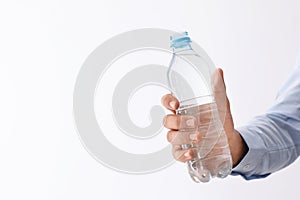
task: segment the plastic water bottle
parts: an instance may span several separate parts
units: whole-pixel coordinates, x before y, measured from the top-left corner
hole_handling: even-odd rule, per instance
[[[167,74],[169,86],[172,91],[172,95],[176,97],[180,102],[180,106],[176,112],[179,115],[187,115],[195,117],[197,125],[197,129],[181,128],[178,131],[187,135],[196,132],[200,133],[202,137],[199,142],[180,145],[182,149],[192,149],[194,153],[193,159],[187,162],[188,171],[192,179],[196,182],[207,182],[215,177],[224,178],[231,173],[232,167],[232,161],[227,139],[218,110],[214,95],[212,84],[212,75],[216,68],[203,50],[201,48],[201,55],[192,48],[192,43],[186,31],[174,35],[170,37],[173,53]],[[223,102],[226,103],[224,98]]]

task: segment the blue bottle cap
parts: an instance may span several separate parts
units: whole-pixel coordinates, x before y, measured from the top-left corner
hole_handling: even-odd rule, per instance
[[[170,37],[171,43],[171,47],[176,48],[184,48],[182,47],[190,46],[191,40],[189,36],[188,37],[188,32],[179,32],[181,33],[177,33],[171,36]]]

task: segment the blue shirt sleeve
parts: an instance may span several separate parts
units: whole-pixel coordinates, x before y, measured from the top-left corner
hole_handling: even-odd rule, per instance
[[[300,151],[300,67],[298,66],[291,75],[279,91],[275,101],[271,107],[265,114],[256,117],[246,125],[237,129],[243,138],[249,149],[246,155],[241,161],[233,170],[232,175],[241,175],[248,180],[252,179],[263,178],[274,172],[279,170],[287,166],[298,158]]]

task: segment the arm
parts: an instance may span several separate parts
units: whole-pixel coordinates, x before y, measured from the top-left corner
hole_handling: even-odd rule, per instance
[[[271,173],[281,169],[294,161],[298,157],[300,150],[300,67],[292,75],[280,90],[275,102],[273,106],[264,114],[253,119],[248,125],[239,128],[235,131],[230,108],[229,100],[226,95],[226,90],[222,70],[218,70],[219,76],[214,84],[215,96],[218,104],[218,97],[223,100],[225,94],[226,100],[226,106],[218,105],[220,115],[225,114],[224,119],[224,129],[227,135],[233,162],[233,175],[240,174],[246,179],[264,178]],[[167,95],[162,98],[162,104],[174,113],[165,117],[164,122],[164,126],[172,130],[167,135],[168,141],[172,143],[173,149],[173,155],[177,161],[185,162],[193,157],[192,152],[188,150],[176,150],[173,138],[178,134],[178,130],[184,119],[179,116],[175,115],[175,110],[179,107],[179,101],[170,95]]]
[[[289,165],[299,156],[300,150],[300,68],[298,67],[286,82],[280,90],[274,103],[266,113],[253,119],[248,125],[241,127],[237,129],[243,138],[249,149],[248,153],[244,157],[241,161],[233,170],[233,175],[238,174],[242,175],[247,179],[262,178]]]

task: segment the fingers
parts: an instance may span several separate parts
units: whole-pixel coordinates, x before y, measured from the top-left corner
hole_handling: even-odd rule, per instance
[[[184,132],[182,131],[178,131],[170,130],[167,134],[167,140],[173,145],[191,144],[194,144],[200,141],[202,137],[202,136],[199,131],[188,131]]]
[[[179,107],[179,103],[177,99],[170,94],[166,94],[168,95],[163,96],[161,100],[162,105],[174,113],[174,115],[167,115],[164,119],[164,126],[169,129],[173,129],[172,130],[168,132],[167,137],[168,141],[173,144],[172,145],[172,152],[173,156],[176,160],[181,162],[185,162],[192,159],[194,157],[194,153],[191,149],[187,149],[183,150],[180,145],[185,143],[189,144],[193,142],[196,142],[201,139],[201,137],[199,133],[188,132],[177,134],[180,132],[174,130],[182,129],[187,128],[196,128],[197,126],[197,122],[195,118],[191,116],[183,116],[175,115],[175,112],[178,108]]]
[[[175,110],[179,107],[179,103],[177,99],[173,96],[171,94],[167,94],[163,96],[161,100],[162,105],[173,112],[175,112]]]
[[[184,150],[181,148],[181,145],[173,145],[172,152],[174,159],[178,160],[176,161],[185,162],[190,160],[194,157],[194,153],[192,149],[188,149]]]
[[[173,156],[176,160],[181,162],[185,162],[192,159],[194,157],[194,153],[192,149],[182,149],[182,145],[187,144],[194,144],[200,141],[202,137],[200,133],[197,131],[189,132],[173,131],[169,131],[167,135],[168,142],[169,141],[172,145],[172,152]]]
[[[164,125],[166,128],[175,130],[182,129],[192,129],[197,127],[197,121],[195,117],[191,116],[182,115],[168,114],[170,115],[166,115],[164,119]]]

